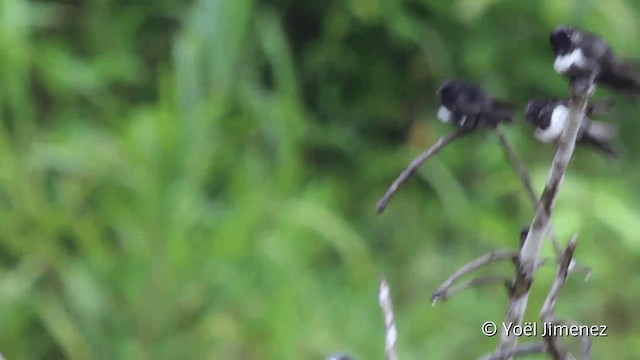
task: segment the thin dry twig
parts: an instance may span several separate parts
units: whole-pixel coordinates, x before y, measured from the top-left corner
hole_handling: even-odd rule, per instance
[[[396,350],[397,332],[389,286],[384,276],[383,275],[380,282],[379,297],[379,303],[383,314],[385,325],[385,356],[386,360],[396,360],[398,359]]]
[[[509,142],[499,126],[494,129],[500,144],[503,151],[506,155],[512,167],[520,179],[535,210],[538,205],[538,198],[534,189],[530,176],[523,163]],[[551,224],[549,226],[548,234],[551,240],[558,261],[562,260],[563,249]],[[585,282],[589,278],[592,271],[590,267],[581,266],[576,263],[573,259],[570,268],[570,272],[574,271],[578,271],[582,272],[585,278]]]
[[[547,345],[544,343],[533,343],[529,344],[524,344],[519,346],[512,350],[490,354],[483,356],[478,360],[500,360],[505,358],[542,353],[545,353],[547,350]]]
[[[555,318],[554,314],[556,302],[565,283],[568,275],[571,262],[576,245],[576,235],[570,241],[564,253],[555,278],[548,295],[542,307],[540,314],[541,318],[544,323],[553,323]],[[547,344],[549,353],[556,360],[564,360],[567,355],[566,349],[560,344],[559,339],[553,336],[546,336],[544,340]]]
[[[511,279],[507,277],[503,276],[495,275],[490,275],[488,276],[478,277],[454,286],[443,289],[437,296],[436,300],[434,295],[433,301],[440,302],[445,301],[463,291],[470,288],[476,288],[485,286],[489,286],[499,284],[509,284],[511,287]]]
[[[382,213],[386,207],[391,198],[406,181],[412,176],[413,176],[422,164],[454,140],[471,132],[471,129],[467,128],[456,128],[455,130],[441,137],[430,147],[415,158],[401,173],[388,189],[384,196],[379,200],[376,206],[377,213]]]
[[[556,302],[559,296],[560,292],[566,281],[568,274],[568,269],[576,247],[577,236],[574,236],[569,242],[568,246],[564,252],[562,260],[558,268],[557,273],[549,293],[542,307],[540,314],[543,321],[548,317],[554,314]]]
[[[518,252],[503,250],[488,253],[464,265],[440,285],[440,286],[434,293],[432,297],[432,305],[435,305],[449,290],[454,282],[460,278],[490,263],[506,260],[512,260],[517,258]]]
[[[500,126],[496,126],[495,131],[501,148],[506,155],[511,165],[523,184],[530,200],[534,206],[538,203],[538,198],[536,194],[530,177],[523,163],[513,148],[509,143]]]
[[[551,168],[548,180],[543,192],[528,234],[519,254],[514,290],[508,304],[504,322],[521,325],[529,298],[529,292],[534,276],[544,237],[548,230],[553,208],[565,173],[574,151],[579,128],[583,120],[588,100],[594,89],[593,78],[578,78],[572,83],[571,91],[572,98],[570,103],[568,120],[558,143],[558,147]],[[497,352],[508,352],[516,348],[518,337],[503,329]]]
[[[469,288],[493,285],[493,284],[502,283],[508,286],[511,292],[514,281],[504,276],[495,276],[493,275],[475,278],[454,286],[453,283],[462,277],[473,272],[486,265],[492,262],[497,262],[510,259],[515,263],[517,260],[518,253],[501,250],[489,253],[482,256],[463,266],[452,275],[436,290],[432,296],[432,306],[435,306],[438,302],[445,301],[457,294]],[[543,266],[547,263],[549,259],[543,257],[538,264],[538,268]]]

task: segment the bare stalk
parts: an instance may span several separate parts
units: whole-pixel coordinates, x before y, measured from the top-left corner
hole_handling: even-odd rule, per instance
[[[549,293],[545,301],[540,313],[542,320],[546,320],[549,316],[553,316],[555,310],[555,306],[561,290],[565,283],[567,278],[569,265],[576,247],[576,235],[570,241],[564,253],[563,258],[560,264],[555,278]]]
[[[530,288],[533,281],[544,237],[548,231],[554,205],[566,170],[574,152],[578,131],[584,117],[589,98],[594,88],[592,79],[578,78],[571,84],[571,98],[568,121],[558,143],[556,154],[552,163],[548,180],[537,207],[536,213],[525,241],[520,251],[513,292],[507,307],[504,323],[521,325],[528,302]],[[497,351],[506,354],[517,347],[517,337],[503,329]]]
[[[381,278],[379,293],[379,303],[383,314],[385,325],[385,360],[396,360],[398,359],[396,350],[397,332],[389,286],[383,275]]]
[[[569,266],[571,262],[576,245],[576,237],[574,236],[569,243],[566,250],[564,252],[563,257],[560,263],[552,286],[541,310],[541,318],[544,323],[553,323],[555,318],[555,304],[566,281],[569,271]],[[567,351],[557,338],[552,336],[546,336],[544,339],[548,347],[548,351],[554,360],[563,360],[567,358]]]
[[[520,179],[526,191],[530,201],[535,207],[538,202],[538,198],[535,191],[530,177],[522,161],[518,156],[513,148],[509,143],[501,129],[498,125],[495,130],[500,145],[503,151],[506,155],[512,167]]]
[[[512,167],[520,179],[535,210],[538,204],[538,198],[535,191],[529,174],[524,164],[508,141],[504,134],[498,125],[495,130],[500,146],[507,157]],[[550,223],[548,234],[553,246],[558,261],[561,260],[563,253],[563,249],[551,224]],[[591,268],[577,265],[574,259],[571,262],[570,271],[576,270],[582,272],[587,280],[591,273]]]

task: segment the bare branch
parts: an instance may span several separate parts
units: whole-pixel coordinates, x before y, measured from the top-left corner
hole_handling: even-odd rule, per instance
[[[567,248],[564,253],[561,262],[558,267],[557,273],[553,284],[541,310],[541,318],[544,324],[549,324],[554,323],[555,318],[554,314],[555,310],[555,305],[561,290],[567,278],[569,271],[569,266],[571,262],[576,245],[576,237],[574,236],[569,243]],[[547,344],[549,353],[556,360],[564,360],[567,356],[567,351],[558,338],[552,335],[553,336],[546,336],[544,340]]]
[[[502,250],[489,253],[482,256],[469,263],[464,265],[446,280],[439,287],[432,296],[432,306],[435,306],[439,301],[443,301],[464,290],[470,287],[488,286],[494,283],[498,283],[498,278],[509,284],[511,288],[514,282],[506,277],[494,276],[479,277],[453,287],[453,283],[462,277],[473,272],[478,269],[490,263],[502,261],[509,259],[515,262],[519,253]],[[546,264],[548,259],[544,258],[538,262],[538,268]]]
[[[438,295],[434,295],[433,300],[435,302],[445,301],[463,291],[470,288],[475,288],[485,286],[489,286],[499,284],[510,284],[512,280],[508,277],[495,275],[491,275],[489,276],[479,277],[448,288],[443,289]]]
[[[518,255],[517,252],[501,250],[489,253],[482,256],[463,266],[446,280],[442,284],[434,293],[432,297],[432,305],[435,305],[449,290],[454,282],[458,279],[492,262],[496,262],[506,260],[512,260],[516,259]]]
[[[571,262],[576,246],[577,237],[575,235],[570,241],[565,251],[561,262],[558,268],[554,282],[544,303],[540,314],[542,321],[546,324],[564,323],[573,325],[576,323],[569,321],[557,321],[555,315],[555,305],[561,291],[567,279]],[[544,338],[548,346],[549,352],[555,359],[564,359],[568,356],[565,348],[560,344],[558,338],[552,336],[548,336]],[[583,336],[581,340],[583,345],[583,359],[589,359],[590,353],[591,341],[588,336]]]
[[[538,205],[538,198],[535,191],[530,177],[524,165],[524,164],[508,141],[504,134],[498,125],[495,130],[500,145],[503,151],[506,155],[512,167],[520,179],[535,210]],[[549,224],[548,234],[551,240],[558,261],[560,261],[563,253],[563,249],[551,224]],[[570,268],[570,272],[575,271],[579,271],[583,273],[585,277],[585,281],[588,280],[591,273],[591,268],[578,265],[573,259]]]
[[[561,290],[565,283],[568,275],[571,262],[576,245],[576,235],[570,241],[564,253],[552,286],[541,310],[541,319],[546,324],[553,323],[555,319],[554,313],[555,311],[555,305]],[[549,352],[555,360],[562,360],[566,359],[567,353],[566,349],[560,343],[559,338],[552,336],[546,336],[544,340],[547,344]]]
[[[396,350],[397,334],[392,303],[389,286],[383,275],[380,282],[379,297],[379,303],[383,314],[385,325],[385,356],[386,360],[396,360],[398,359]]]
[[[504,323],[521,324],[528,302],[530,288],[533,280],[544,237],[548,230],[553,208],[566,170],[573,155],[579,127],[583,120],[588,100],[594,90],[593,79],[577,78],[572,84],[571,89],[572,97],[569,108],[569,117],[559,141],[557,150],[551,168],[547,183],[543,192],[528,234],[519,254],[517,270],[513,294],[509,301]],[[503,330],[497,352],[507,352],[516,348],[517,342],[517,337],[507,331]]]
[[[530,177],[523,163],[516,153],[512,146],[509,143],[504,134],[499,126],[494,129],[500,144],[503,151],[507,156],[512,167],[520,179],[525,188],[530,201],[535,207],[538,202],[538,198],[536,194]]]
[[[482,357],[478,360],[499,360],[518,356],[536,354],[541,353],[545,353],[547,350],[547,345],[544,343],[534,343],[528,344],[521,345],[512,350],[501,352],[497,352],[493,354],[489,354]]]
[[[568,269],[574,252],[576,247],[576,235],[570,241],[565,251],[561,262],[558,268],[557,273],[549,293],[541,310],[540,315],[543,321],[550,320],[554,313],[555,309],[555,305],[561,290],[565,283],[568,275]]]
[[[415,174],[415,173],[424,162],[433,156],[443,148],[457,138],[465,135],[471,132],[472,129],[468,128],[456,128],[455,130],[441,137],[430,147],[418,156],[408,165],[391,185],[383,197],[378,202],[376,206],[377,213],[382,213],[386,207],[391,198],[397,191],[409,178]]]

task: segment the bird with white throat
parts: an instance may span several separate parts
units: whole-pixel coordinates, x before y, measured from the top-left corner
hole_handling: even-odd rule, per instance
[[[608,44],[601,38],[589,32],[568,26],[558,26],[551,33],[549,39],[552,51],[555,57],[553,65],[555,72],[571,79],[578,77],[591,77],[596,84],[601,84],[630,96],[640,95],[640,74],[636,68],[615,56]]]
[[[552,143],[556,144],[560,138],[568,121],[570,115],[569,104],[569,100],[549,99],[534,99],[529,101],[525,110],[525,119],[535,127],[534,137],[540,141],[546,143]],[[615,137],[617,133],[617,129],[612,125],[598,121],[592,121],[585,116],[578,131],[577,144],[589,146],[610,157],[618,157],[618,152],[610,143]],[[587,116],[600,112],[604,108],[609,106],[609,103],[605,103],[600,102],[590,104],[587,109]]]
[[[441,84],[436,93],[438,98],[439,104],[437,115],[441,122],[454,125],[459,128],[463,128],[472,129],[486,127],[492,127],[502,122],[513,122],[512,104],[488,96],[484,90],[478,86],[461,80],[447,79]]]

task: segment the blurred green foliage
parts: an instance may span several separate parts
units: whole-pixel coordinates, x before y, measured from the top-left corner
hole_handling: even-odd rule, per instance
[[[533,210],[491,133],[476,134],[445,149],[399,192],[381,217],[374,213],[375,202],[411,158],[449,129],[435,120],[435,90],[445,77],[461,77],[482,85],[492,94],[525,104],[529,97],[566,95],[567,83],[553,73],[547,35],[557,23],[573,24],[601,34],[622,57],[640,57],[640,2],[632,0],[515,1],[493,0],[399,0],[293,1],[214,0],[133,2],[118,0],[89,1],[1,0],[0,5],[0,220],[0,351],[9,359],[170,359],[318,359],[342,349],[361,360],[383,357],[383,325],[376,298],[380,272],[388,276],[396,309],[401,359],[472,359],[494,348],[498,339],[481,336],[481,323],[503,319],[507,296],[501,289],[473,289],[434,309],[429,304],[431,292],[457,267],[490,250],[517,247],[519,229],[531,221]],[[585,149],[577,151],[556,206],[553,224],[563,239],[579,232],[577,259],[595,270],[589,283],[572,276],[561,297],[557,313],[587,324],[608,324],[609,337],[594,340],[594,358],[637,359],[640,355],[640,280],[640,194],[640,154],[638,111],[625,99],[619,97],[609,120],[619,125],[624,158],[612,163]],[[519,121],[506,132],[531,171],[538,191],[542,189],[554,150],[532,140],[529,126]],[[526,320],[534,321],[554,274],[553,268],[546,267],[538,274]],[[511,272],[507,263],[494,269]],[[600,88],[597,97],[613,95]]]

